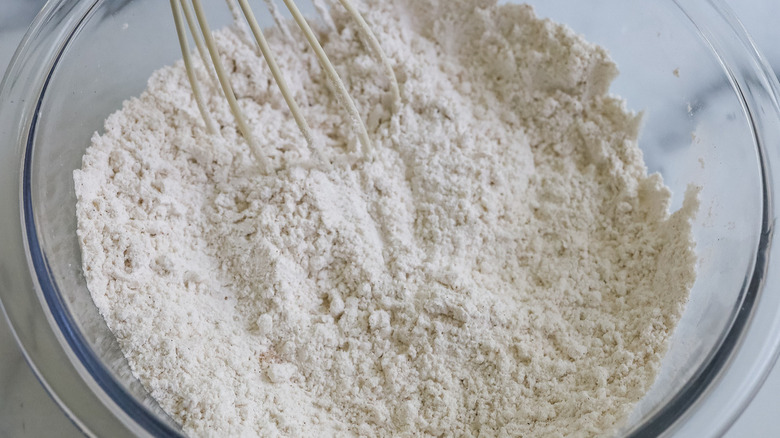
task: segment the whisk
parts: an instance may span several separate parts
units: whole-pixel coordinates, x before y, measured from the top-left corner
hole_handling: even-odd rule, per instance
[[[189,82],[199,110],[209,133],[216,134],[216,129],[207,109],[195,72],[189,46],[187,28],[191,34],[202,61],[207,68],[211,64],[240,132],[251,149],[263,171],[267,172],[271,169],[268,159],[260,150],[235,95],[228,75],[225,70],[205,14],[201,0],[170,0],[172,12]],[[355,128],[364,155],[370,152],[372,145],[366,127],[353,100],[339,75],[323,49],[315,34],[293,0],[282,0],[303,34],[333,86],[340,102],[345,108]],[[287,85],[284,75],[278,66],[262,30],[247,0],[226,0],[236,22],[243,16],[293,117],[308,145],[312,145],[313,138],[311,130]],[[400,100],[399,87],[390,62],[364,18],[349,0],[338,0],[356,23],[363,39],[381,63],[390,82],[390,92],[395,106]],[[265,0],[277,24],[281,25],[278,11],[272,0]]]

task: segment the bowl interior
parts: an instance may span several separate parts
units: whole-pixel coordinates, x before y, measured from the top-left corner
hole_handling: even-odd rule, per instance
[[[663,410],[672,398],[685,397],[691,382],[715,356],[741,307],[755,262],[762,224],[763,192],[760,163],[752,123],[726,66],[672,0],[649,2],[550,0],[531,0],[538,14],[567,24],[586,38],[607,48],[622,71],[611,90],[626,99],[630,109],[646,113],[640,143],[649,171],[661,173],[673,193],[673,210],[679,207],[688,184],[701,185],[701,208],[694,222],[698,275],[689,303],[675,335],[655,385],[638,406],[623,433],[640,430],[663,416],[682,414]],[[31,128],[31,164],[25,198],[32,208],[32,215],[26,219],[33,222],[39,239],[28,244],[39,248],[46,260],[49,278],[41,282],[46,301],[69,317],[58,328],[66,348],[81,348],[80,360],[94,362],[91,370],[118,384],[107,393],[120,406],[129,401],[146,407],[142,415],[151,415],[175,429],[175,425],[163,414],[132,375],[114,339],[91,300],[81,270],[80,252],[76,235],[75,201],[72,171],[77,168],[94,132],[101,130],[104,117],[121,107],[122,101],[142,91],[151,72],[181,57],[168,4],[155,0],[98,1],[72,36],[64,36],[61,56],[53,62],[49,79],[40,96],[38,116]],[[212,27],[228,24],[229,14],[220,2],[212,2]]]

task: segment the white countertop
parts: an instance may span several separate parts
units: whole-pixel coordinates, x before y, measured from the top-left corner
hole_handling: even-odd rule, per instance
[[[4,317],[0,314],[0,358],[0,438],[41,437],[78,437],[83,436],[48,396],[26,364],[6,324]],[[765,437],[780,436],[780,366],[776,366],[757,396],[726,436],[730,438],[745,437]],[[776,21],[780,16],[780,2],[773,0],[730,0],[729,2],[773,67],[780,75],[780,28]],[[40,0],[0,0],[0,73],[4,70],[27,26],[44,2]]]

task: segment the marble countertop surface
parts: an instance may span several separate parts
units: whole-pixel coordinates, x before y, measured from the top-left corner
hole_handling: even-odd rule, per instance
[[[41,437],[78,437],[83,436],[49,397],[26,364],[7,325],[4,315],[0,314],[0,438]],[[780,411],[777,407],[780,403],[780,366],[776,366],[757,396],[726,436],[730,438],[780,436]],[[776,23],[776,18],[780,17],[780,3],[775,0],[729,0],[729,2],[773,67],[780,75],[780,27]],[[45,1],[39,0],[0,0],[0,75],[4,71],[27,27]]]

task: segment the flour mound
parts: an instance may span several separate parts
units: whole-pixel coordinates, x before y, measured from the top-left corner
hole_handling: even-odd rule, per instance
[[[367,0],[360,6],[392,63],[402,91],[401,107],[393,110],[387,77],[347,15],[336,7],[318,34],[365,119],[375,148],[368,158],[356,153],[360,145],[314,56],[293,28],[267,34],[316,138],[312,148],[303,140],[262,59],[236,29],[215,34],[236,93],[263,150],[276,171],[262,175],[216,84],[200,64],[198,70],[212,117],[221,128],[218,136],[207,135],[181,63],[154,73],[145,92],[107,119],[104,133],[95,137],[74,177],[84,272],[93,298],[125,354],[133,372],[165,410],[192,436],[593,436],[607,434],[621,424],[652,383],[695,278],[690,219],[698,206],[691,190],[681,211],[668,215],[670,194],[658,175],[648,175],[637,142],[640,119],[607,91],[618,70],[601,47],[587,43],[564,26],[536,18],[530,6],[496,4],[495,0]]]

